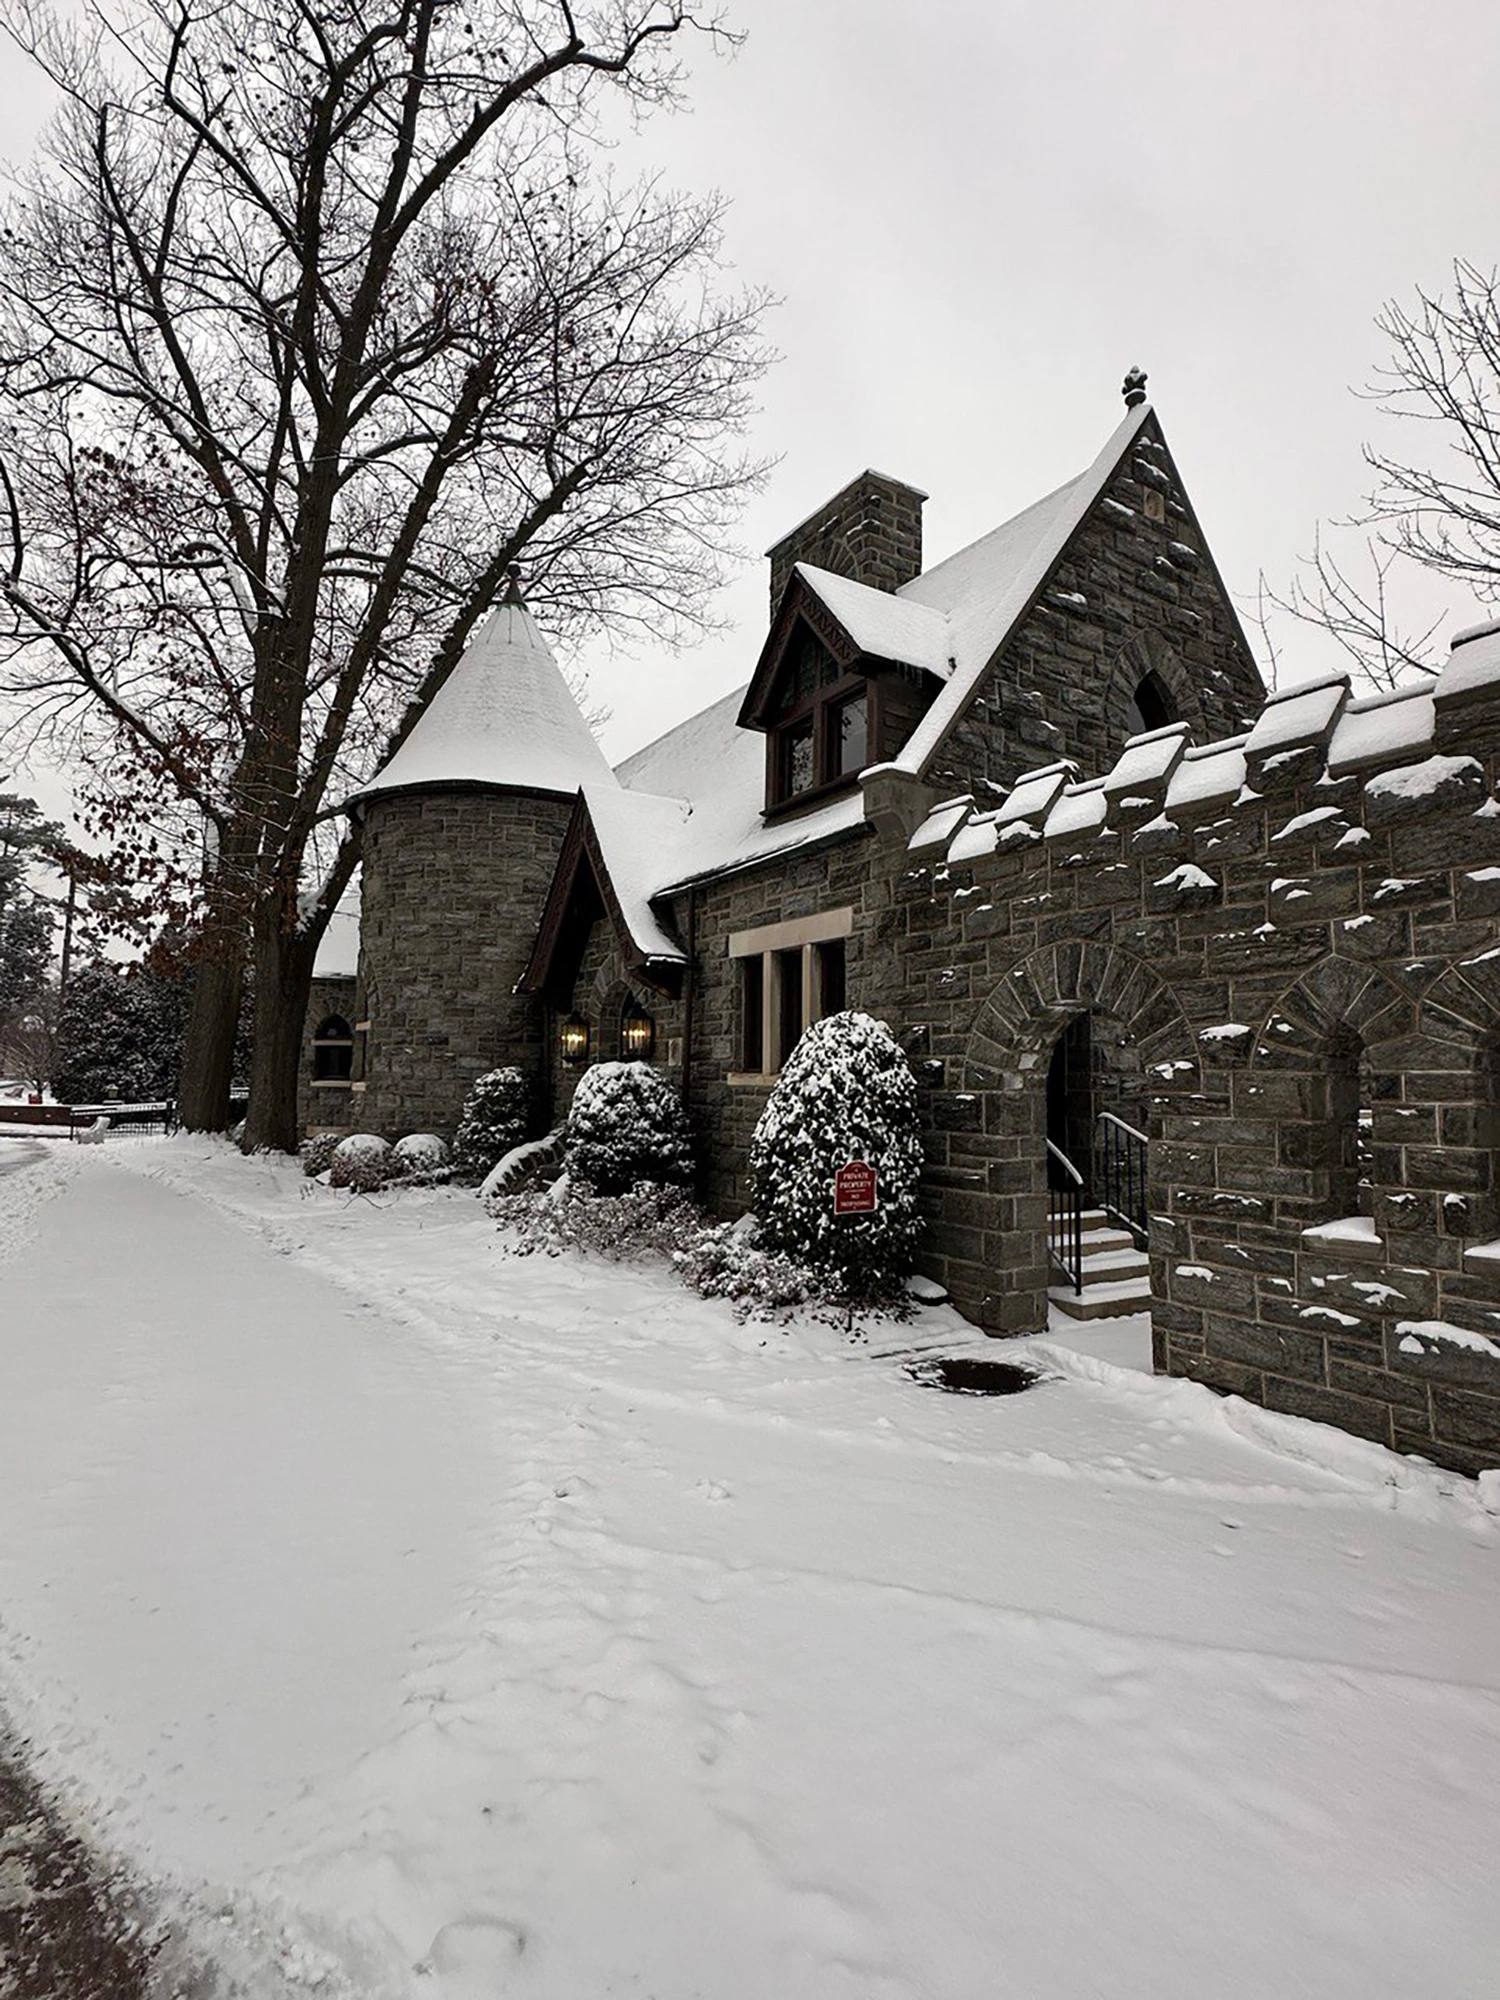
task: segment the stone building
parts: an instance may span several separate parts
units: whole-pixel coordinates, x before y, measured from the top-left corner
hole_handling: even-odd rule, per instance
[[[1266,695],[1141,378],[1129,378],[1126,415],[1088,470],[966,549],[924,569],[919,490],[868,471],[773,548],[771,627],[749,683],[609,771],[523,606],[501,607],[402,750],[351,805],[364,824],[364,909],[358,972],[319,986],[309,1020],[308,1121],[332,1129],[451,1129],[468,1079],[503,1059],[535,1072],[542,1117],[559,1117],[583,1060],[645,1053],[678,1081],[700,1137],[707,1199],[724,1212],[742,1202],[749,1137],[784,1057],[810,1019],[852,1005],[888,1020],[911,1056],[925,1106],[927,1265],[975,1322],[1000,1335],[1042,1329],[1050,1301],[1083,1317],[1151,1307],[1156,1366],[1473,1471],[1500,1460],[1500,629],[1463,635],[1437,684],[1361,699],[1340,679]]]

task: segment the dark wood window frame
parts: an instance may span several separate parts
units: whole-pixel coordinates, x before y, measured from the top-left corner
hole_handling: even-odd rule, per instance
[[[874,748],[881,740],[880,683],[875,673],[847,669],[825,685],[818,687],[778,715],[768,737],[766,816],[798,811],[853,787],[862,768],[875,759]],[[846,704],[861,697],[865,703],[865,754],[857,769],[841,770],[841,738],[838,716]],[[791,784],[793,744],[811,729],[813,782],[793,791]]]

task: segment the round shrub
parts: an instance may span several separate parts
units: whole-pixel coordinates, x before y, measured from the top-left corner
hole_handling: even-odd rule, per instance
[[[480,1182],[503,1156],[526,1139],[531,1119],[532,1095],[525,1073],[517,1067],[504,1067],[477,1077],[467,1094],[453,1146],[452,1161],[455,1177],[464,1182]]]
[[[917,1193],[922,1159],[915,1082],[904,1053],[885,1026],[861,1012],[842,1012],[809,1026],[784,1067],[755,1130],[750,1155],[752,1205],[761,1222],[765,1249],[783,1251],[829,1279],[848,1299],[875,1302],[895,1296],[911,1263],[919,1236]],[[875,1169],[879,1207],[871,1215],[834,1215],[834,1177],[840,1166],[862,1160]]]
[[[299,1149],[299,1156],[304,1174],[311,1179],[329,1170],[335,1150],[340,1142],[337,1134],[324,1133],[312,1135],[303,1141]]]
[[[429,1133],[417,1133],[404,1136],[398,1140],[392,1150],[391,1166],[394,1177],[413,1180],[433,1177],[445,1169],[449,1160],[449,1147],[440,1135]]]
[[[353,1134],[339,1141],[334,1150],[328,1172],[330,1186],[345,1188],[357,1193],[372,1193],[384,1187],[390,1180],[392,1149],[384,1139],[372,1134]]]
[[[569,1176],[599,1194],[620,1194],[642,1182],[664,1185],[688,1185],[694,1177],[691,1140],[685,1113],[676,1091],[652,1065],[640,1061],[598,1063],[585,1071],[574,1094],[566,1126],[566,1153]]]

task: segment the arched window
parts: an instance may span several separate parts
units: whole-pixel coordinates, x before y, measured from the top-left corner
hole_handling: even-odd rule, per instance
[[[351,1025],[343,1016],[329,1015],[316,1029],[313,1039],[313,1082],[346,1083],[352,1079],[354,1040]]]
[[[1135,686],[1127,706],[1130,735],[1140,734],[1166,727],[1180,720],[1176,704],[1161,675],[1154,669],[1147,672]]]
[[[1362,1039],[1350,1026],[1341,1026],[1329,1044],[1327,1084],[1328,1208],[1330,1220],[1372,1215],[1374,1203],[1373,1117],[1367,1053]]]

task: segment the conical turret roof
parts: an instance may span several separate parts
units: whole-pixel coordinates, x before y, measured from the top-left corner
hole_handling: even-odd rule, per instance
[[[354,797],[359,800],[399,790],[478,786],[573,796],[580,788],[618,784],[534,619],[515,590],[488,617],[408,737],[383,768]]]

